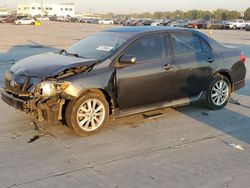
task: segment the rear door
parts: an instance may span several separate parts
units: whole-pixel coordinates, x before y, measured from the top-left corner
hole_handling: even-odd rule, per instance
[[[202,37],[196,34],[191,31],[180,31],[178,32],[170,32],[170,39],[172,46],[172,51],[173,55],[174,63],[176,67],[175,77],[176,93],[176,98],[190,97],[198,94],[202,91],[206,90],[207,83],[215,68],[217,64],[217,59],[210,46]]]
[[[137,60],[136,64],[128,66],[121,68],[117,68],[116,72],[117,94],[119,108],[123,109],[147,105],[150,104],[157,103],[162,101],[171,100],[174,96],[173,84],[174,80],[174,68],[172,67],[173,61],[172,57],[168,56],[168,49],[170,49],[170,44],[166,41],[164,36],[160,33],[158,34],[151,34],[144,36],[133,43],[123,54],[126,54],[135,56]]]

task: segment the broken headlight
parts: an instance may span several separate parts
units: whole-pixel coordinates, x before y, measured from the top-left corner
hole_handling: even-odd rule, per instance
[[[45,82],[41,82],[37,87],[35,92],[35,96],[49,97],[54,96],[60,93],[64,90],[67,89],[70,84],[70,82],[64,82],[48,81],[43,81]]]

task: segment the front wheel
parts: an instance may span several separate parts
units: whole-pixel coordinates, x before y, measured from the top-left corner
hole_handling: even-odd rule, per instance
[[[206,96],[206,105],[209,109],[216,110],[222,109],[222,108],[226,106],[230,98],[231,92],[231,84],[229,80],[225,77],[221,75],[216,75],[210,83]]]
[[[75,133],[76,133],[81,136],[84,136],[89,135],[95,133],[105,127],[107,123],[109,115],[109,107],[108,103],[105,98],[105,97],[97,94],[88,92],[89,93],[86,93],[81,97],[74,101],[70,101],[66,109],[65,117],[67,125],[73,129]]]

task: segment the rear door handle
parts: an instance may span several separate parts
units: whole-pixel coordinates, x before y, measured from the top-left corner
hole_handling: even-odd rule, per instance
[[[165,64],[163,67],[163,69],[168,70],[172,69],[173,67],[174,69],[174,66],[170,64]]]
[[[208,63],[212,63],[217,60],[214,58],[208,58],[207,61]]]

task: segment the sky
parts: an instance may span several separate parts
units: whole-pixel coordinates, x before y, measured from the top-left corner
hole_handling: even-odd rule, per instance
[[[44,0],[44,2],[53,3],[64,3],[71,2],[75,3],[76,11],[83,13],[88,13],[91,11],[97,13],[106,13],[110,12],[119,13],[139,13],[144,12],[165,11],[184,10],[184,11],[193,9],[210,10],[214,10],[220,8],[232,10],[245,11],[250,5],[250,0]],[[40,0],[0,0],[0,6],[6,6],[14,9],[17,2],[40,2]]]

